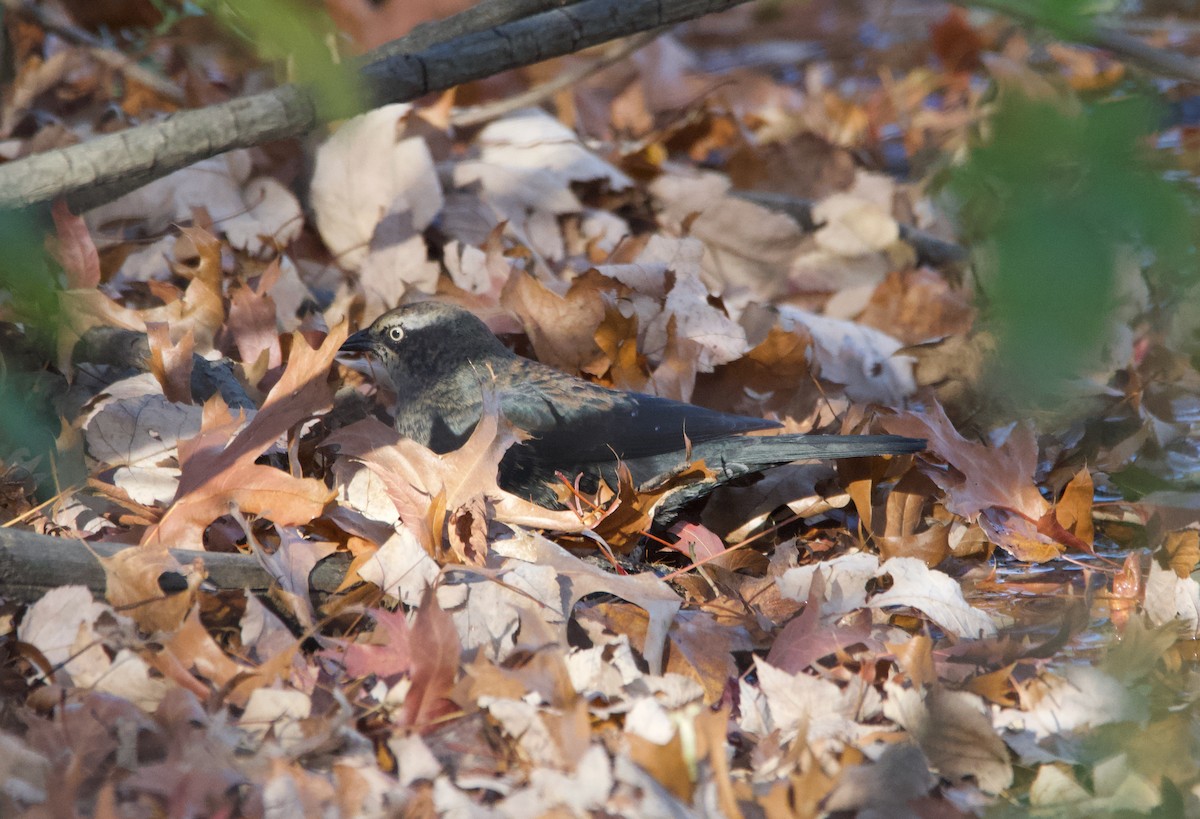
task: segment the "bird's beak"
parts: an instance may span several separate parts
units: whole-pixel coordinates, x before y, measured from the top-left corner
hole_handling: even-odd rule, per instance
[[[368,330],[361,330],[349,336],[339,349],[339,354],[346,353],[369,353],[373,348],[373,344],[369,334]]]

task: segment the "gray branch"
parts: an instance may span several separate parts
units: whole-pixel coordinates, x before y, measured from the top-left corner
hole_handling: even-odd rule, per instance
[[[37,600],[49,590],[65,585],[84,585],[98,595],[104,595],[106,583],[104,570],[92,551],[108,558],[123,549],[140,547],[106,543],[85,543],[72,539],[52,537],[9,528],[0,528],[0,597],[25,602]],[[263,593],[272,589],[277,583],[254,556],[238,554],[183,550],[171,550],[174,557],[186,566],[198,557],[202,559],[208,573],[208,581],[220,590],[242,590],[252,593]],[[317,564],[309,578],[311,590],[329,595],[340,586],[349,564],[349,556],[336,554]]]
[[[0,166],[0,209],[26,207],[64,197],[75,212],[87,210],[199,160],[236,148],[306,133],[318,125],[318,109],[307,90],[291,85],[203,109],[178,113],[164,120]],[[508,8],[524,8],[521,3],[554,8],[481,31],[476,30],[436,43],[413,54],[402,40],[384,47],[360,69],[372,105],[414,100],[426,94],[598,45],[624,36],[683,22],[740,5],[749,0],[584,0],[558,8],[563,3],[549,0],[521,0],[504,4]],[[411,34],[434,40],[428,29]]]

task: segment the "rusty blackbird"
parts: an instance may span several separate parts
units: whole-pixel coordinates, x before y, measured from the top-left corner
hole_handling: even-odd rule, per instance
[[[509,449],[501,464],[499,484],[507,490],[546,506],[558,506],[552,486],[561,485],[558,474],[580,479],[582,488],[592,491],[600,478],[614,486],[618,460],[628,467],[636,486],[646,486],[687,464],[689,441],[691,461],[703,460],[717,474],[713,480],[686,488],[665,500],[660,516],[734,478],[798,460],[910,453],[924,449],[922,440],[886,435],[833,436],[790,434],[751,437],[743,433],[781,426],[773,421],[725,413],[654,396],[605,388],[512,353],[477,316],[457,306],[425,301],[392,310],[346,340],[340,352],[370,355],[384,368],[397,396],[396,430],[440,454],[459,448],[480,420],[484,388],[496,392],[503,415],[533,437]]]

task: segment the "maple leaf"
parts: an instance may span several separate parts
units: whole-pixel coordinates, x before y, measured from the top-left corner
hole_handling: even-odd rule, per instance
[[[948,510],[978,523],[990,540],[1021,560],[1040,563],[1057,557],[1064,551],[1063,544],[1077,546],[1078,538],[1063,537],[1064,528],[1049,526],[1054,514],[1032,480],[1037,466],[1037,445],[1030,427],[1018,424],[1003,444],[994,447],[964,439],[955,429],[940,405],[934,403],[927,413],[904,412],[882,419],[883,427],[891,433],[928,439],[927,449],[951,467],[946,469],[919,467],[933,482],[947,493],[945,505]]]
[[[457,450],[439,456],[374,419],[367,419],[348,426],[326,439],[325,445],[337,448],[341,454],[360,461],[379,477],[405,524],[414,529],[431,555],[439,552],[447,521],[460,510],[468,506],[478,511],[477,499],[483,497],[490,503],[495,519],[506,523],[572,532],[580,531],[584,525],[573,512],[556,512],[536,505],[504,490],[497,483],[500,461],[509,448],[524,436],[500,414],[494,394],[486,394],[482,418],[466,442]]]
[[[287,367],[256,415],[242,429],[242,416],[232,417],[217,395],[205,405],[200,435],[179,444],[180,482],[174,501],[157,525],[146,531],[142,543],[156,541],[176,547],[199,545],[204,529],[216,518],[226,514],[233,502],[244,512],[265,516],[283,526],[303,525],[319,515],[334,493],[319,480],[296,477],[269,466],[255,464],[255,460],[298,423],[332,407],[332,393],[325,379],[335,354],[347,334],[344,324],[331,331],[318,349],[311,348],[298,333],[294,338]]]
[[[361,636],[359,640],[346,646],[342,660],[347,674],[352,678],[358,679],[373,674],[391,685],[412,669],[414,660],[412,651],[413,633],[404,612],[379,608],[369,611],[376,624],[376,630]]]

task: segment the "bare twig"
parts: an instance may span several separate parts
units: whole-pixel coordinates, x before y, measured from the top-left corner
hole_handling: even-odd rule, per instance
[[[615,63],[619,62],[652,42],[661,34],[661,30],[651,30],[626,39],[593,59],[578,64],[561,73],[553,79],[510,97],[497,101],[459,110],[452,115],[451,123],[459,127],[468,127],[499,118],[514,111],[539,104],[561,90],[571,86]]]
[[[305,133],[317,125],[318,111],[308,91],[290,85],[204,109],[182,112],[164,120],[0,166],[0,208],[24,207],[64,197],[75,211],[86,210],[197,161],[236,148]],[[674,24],[741,5],[749,0],[583,0],[480,32],[471,32],[409,55],[396,42],[384,48],[390,56],[369,62],[360,69],[372,104],[408,101],[470,81],[577,51],[629,35]]]

